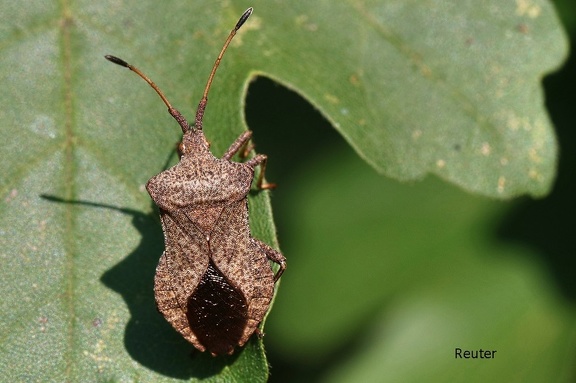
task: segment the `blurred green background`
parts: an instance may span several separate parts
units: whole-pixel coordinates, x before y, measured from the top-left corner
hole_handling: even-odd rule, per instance
[[[455,381],[459,376],[464,381],[574,381],[576,377],[576,338],[574,318],[576,297],[576,208],[574,203],[576,156],[576,63],[573,48],[576,35],[576,4],[570,0],[554,2],[571,40],[572,53],[561,70],[544,78],[547,107],[554,123],[560,146],[559,172],[552,194],[540,200],[522,198],[505,202],[474,196],[431,176],[421,182],[402,184],[380,176],[359,158],[321,115],[295,93],[261,77],[249,87],[246,112],[248,124],[255,131],[257,152],[272,153],[266,175],[269,180],[280,184],[271,197],[281,246],[289,265],[267,325],[265,341],[271,369],[271,382],[340,381]],[[494,360],[454,360],[454,347],[498,350]]]

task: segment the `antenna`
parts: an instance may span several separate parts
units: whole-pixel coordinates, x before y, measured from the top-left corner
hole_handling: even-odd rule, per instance
[[[202,131],[202,122],[204,113],[208,99],[208,95],[214,76],[223,56],[231,41],[241,27],[253,12],[253,8],[249,7],[242,15],[235,26],[231,31],[228,36],[215,62],[205,87],[203,95],[196,112],[194,127]],[[174,117],[181,127],[184,133],[191,127],[179,111],[172,107],[172,106],[164,94],[154,82],[136,67],[117,57],[112,55],[105,55],[106,59],[116,64],[127,68],[134,72],[149,84],[155,90],[167,107],[170,114]]]
[[[253,8],[251,7],[244,12],[233,29],[232,29],[227,38],[214,64],[204,90],[203,96],[198,106],[195,118],[195,125],[194,125],[196,129],[202,130],[202,123],[204,112],[208,99],[208,94],[214,77],[217,69],[223,56],[231,41],[241,27],[250,16],[253,12]]]

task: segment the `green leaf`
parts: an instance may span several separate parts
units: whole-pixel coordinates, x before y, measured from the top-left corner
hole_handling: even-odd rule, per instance
[[[69,381],[163,381],[189,379],[265,381],[268,369],[261,342],[256,339],[234,357],[217,359],[195,354],[155,311],[152,295],[152,279],[163,241],[157,216],[143,187],[149,178],[163,169],[179,137],[179,130],[154,92],[133,74],[104,61],[103,54],[114,54],[134,64],[152,78],[182,113],[191,118],[211,67],[226,35],[244,9],[253,4],[255,12],[230,47],[215,80],[203,126],[217,156],[243,131],[242,98],[253,75],[266,75],[296,90],[314,104],[367,162],[386,175],[403,180],[419,178],[430,172],[472,191],[490,196],[509,197],[523,193],[544,195],[554,179],[556,143],[544,109],[539,79],[558,65],[566,52],[566,42],[549,4],[543,1],[429,2],[259,2],[179,2],[160,7],[157,2],[28,2],[26,6],[5,0],[1,5],[0,54],[0,132],[3,137],[0,188],[0,237],[1,277],[0,368],[11,381],[44,380]],[[250,198],[254,235],[274,244],[274,228],[266,192]]]
[[[175,104],[187,106],[189,116],[198,100],[213,63],[226,36],[244,9],[236,11],[212,7],[173,9],[175,20],[172,32],[165,31],[166,20],[158,18],[157,4],[135,4],[119,9],[103,4],[61,4],[61,10],[42,3],[25,10],[16,5],[3,5],[2,15],[13,22],[2,27],[2,74],[2,134],[11,138],[2,144],[1,223],[2,293],[0,335],[0,367],[10,381],[46,380],[63,381],[148,381],[197,380],[220,381],[266,381],[269,372],[261,340],[256,337],[233,356],[216,358],[198,352],[170,327],[155,308],[152,289],[155,268],[163,249],[163,238],[158,216],[144,188],[145,181],[165,168],[179,138],[179,128],[155,93],[135,75],[104,60],[104,54],[113,53],[139,65],[161,85]],[[214,99],[226,98],[227,108],[210,107],[213,116],[206,130],[218,155],[245,129],[241,123],[241,95],[247,78],[233,68],[235,49],[231,49],[220,73],[235,72],[218,78],[215,88],[228,84],[225,92],[213,92]],[[250,200],[254,236],[274,244],[274,230],[267,193],[258,193]],[[134,56],[138,43],[150,48],[146,54]],[[185,57],[175,38],[187,46]],[[151,37],[162,35],[163,44]],[[178,73],[179,79],[166,75]]]
[[[495,197],[509,197],[525,193],[541,196],[548,192],[554,179],[557,151],[553,130],[545,109],[540,80],[544,74],[558,67],[567,53],[567,43],[550,3],[543,1],[431,1],[427,2],[377,1],[281,3],[274,7],[256,8],[261,19],[258,37],[249,40],[250,51],[264,53],[265,58],[253,54],[253,66],[301,94],[316,106],[364,159],[382,173],[401,180],[413,180],[432,173],[474,192]],[[283,22],[275,20],[281,13]]]

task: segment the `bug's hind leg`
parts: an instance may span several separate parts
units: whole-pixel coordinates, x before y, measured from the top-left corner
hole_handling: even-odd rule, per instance
[[[274,276],[274,282],[278,281],[278,280],[286,269],[286,258],[282,254],[265,243],[259,240],[252,238],[252,242],[261,249],[269,260],[279,265],[279,269]]]

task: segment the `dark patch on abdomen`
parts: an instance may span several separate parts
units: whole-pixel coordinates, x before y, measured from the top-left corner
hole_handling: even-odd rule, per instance
[[[207,269],[195,291],[188,299],[187,312],[187,318],[192,331],[209,352],[220,355],[231,353],[241,337],[247,322],[247,302],[241,291],[231,285],[229,281],[210,260]]]

